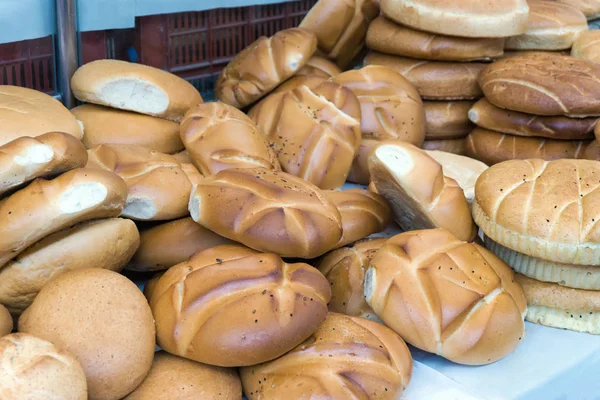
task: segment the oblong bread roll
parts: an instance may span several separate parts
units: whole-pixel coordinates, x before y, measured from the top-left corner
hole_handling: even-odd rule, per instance
[[[473,106],[473,101],[424,101],[424,107],[426,120],[425,131],[425,140],[448,139],[464,137],[474,128],[473,124],[469,121],[468,115],[469,109]]]
[[[456,139],[445,139],[429,140],[425,140],[423,147],[423,149],[428,150],[437,150],[452,153],[459,155],[466,155],[467,151],[466,138],[458,138]]]

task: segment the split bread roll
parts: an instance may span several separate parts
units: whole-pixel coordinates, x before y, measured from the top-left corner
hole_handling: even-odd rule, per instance
[[[87,152],[82,143],[72,135],[58,132],[51,132],[35,137],[22,137],[0,146],[0,196],[19,187],[32,180],[39,177],[46,178],[53,177],[69,170],[85,166],[87,162]]]
[[[244,393],[249,400],[272,399],[306,399],[310,398],[329,399],[340,399],[357,398],[358,394],[365,400],[392,400],[399,399],[409,383],[412,375],[412,359],[409,349],[400,337],[384,325],[362,318],[350,317],[334,313],[329,313],[326,320],[311,337],[294,349],[280,358],[264,364],[240,369]]]
[[[413,29],[396,23],[380,14],[369,26],[366,39],[367,48],[383,53],[420,59],[444,61],[473,61],[484,60],[488,61],[503,56],[505,38],[469,38],[454,36],[447,36]]]
[[[470,208],[463,191],[454,179],[444,176],[442,165],[424,151],[412,145],[398,141],[382,143],[372,154],[369,160],[369,168],[372,180],[378,193],[386,199],[390,204],[395,221],[405,231],[434,228],[439,227],[447,229],[461,240],[470,241],[475,237],[477,230],[472,220]]]
[[[465,138],[457,138],[455,139],[439,139],[425,140],[423,145],[423,149],[430,151],[442,151],[451,153],[459,155],[467,155],[467,143]]]
[[[224,245],[205,250],[192,256],[189,261],[171,267],[160,279],[152,291],[150,303],[156,321],[158,345],[169,353],[207,364],[230,367],[253,365],[280,357],[309,337],[325,319],[331,294],[328,282],[320,272],[307,264],[287,264],[275,253],[260,253],[238,245]]]
[[[293,257],[309,259],[317,257],[334,248],[342,237],[342,218],[338,210],[317,187],[301,179],[283,172],[276,172],[264,169],[228,169],[206,178],[193,188],[189,205],[189,210],[194,221],[220,235],[260,251],[277,253],[283,257]]]
[[[600,63],[600,31],[596,30],[591,30],[581,34],[573,44],[571,51],[571,56],[580,59],[595,63]]]
[[[432,100],[463,100],[476,99],[483,96],[477,80],[481,72],[487,64],[474,62],[470,63],[450,62],[422,60],[371,52],[364,59],[365,65],[379,65],[391,68],[398,72],[414,85],[423,99]]]
[[[28,248],[0,269],[0,303],[4,304],[13,315],[20,315],[33,301],[35,297],[46,283],[58,276],[72,270],[91,267],[105,269],[119,272],[131,258],[139,246],[140,236],[134,223],[130,220],[115,218],[110,218],[85,222],[63,230],[48,236]]]
[[[103,144],[128,145],[135,145],[170,154],[181,151],[184,147],[179,135],[179,125],[175,122],[164,119],[92,104],[84,104],[70,110],[82,124],[84,132],[82,142],[88,149]]]
[[[9,311],[8,311],[6,307],[0,304],[0,338],[11,333],[13,329],[13,318]]]
[[[458,2],[449,2],[445,0],[381,0],[382,13],[389,18],[401,24],[417,29],[447,35],[478,38],[483,37],[505,37],[518,35],[525,32],[529,15],[529,8],[526,0],[506,0],[494,2],[483,2],[479,0],[462,0]]]
[[[313,32],[297,28],[279,31],[269,38],[262,36],[234,57],[230,63],[224,68],[216,83],[215,94],[217,99],[236,108],[243,108],[255,102],[293,75],[305,65],[316,50],[317,39]]]
[[[101,218],[117,217],[123,209],[127,195],[126,183],[118,176],[112,172],[83,168],[78,168],[67,172],[52,180],[37,179],[25,188],[0,201],[0,213],[2,220],[0,227],[0,266],[4,265],[32,244],[53,233],[84,221]]]
[[[25,333],[15,333],[0,338],[0,376],[0,392],[3,400],[35,399],[88,400],[86,378],[80,364],[69,352],[62,350],[50,342]]]
[[[178,122],[188,109],[203,102],[201,95],[189,82],[171,73],[146,65],[117,60],[96,60],[83,65],[77,69],[71,80],[71,88],[75,97],[82,102],[97,104],[159,117]]]
[[[425,131],[425,140],[448,139],[460,138],[467,136],[473,128],[473,126],[468,117],[468,113],[473,104],[473,101],[424,101],[424,107],[426,120]]]
[[[24,136],[35,137],[50,132],[63,132],[73,136],[78,139],[82,139],[83,133],[82,128],[76,119],[62,103],[47,94],[37,90],[7,85],[0,85],[0,146]]]
[[[342,69],[334,63],[323,57],[315,55],[313,55],[308,61],[306,65],[297,72],[296,71],[296,75],[304,75],[317,76],[325,78],[329,78],[337,75],[342,73]]]
[[[520,136],[532,136],[552,139],[577,140],[594,139],[593,132],[598,120],[598,117],[584,118],[571,118],[563,116],[538,116],[500,108],[493,105],[485,98],[476,102],[468,112],[468,117],[472,122],[482,128],[503,133]]]
[[[570,4],[578,9],[583,12],[583,13],[589,21],[597,19],[600,15],[600,0],[560,0],[561,3]]]

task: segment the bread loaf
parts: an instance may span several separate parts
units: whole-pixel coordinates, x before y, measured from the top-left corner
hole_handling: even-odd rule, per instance
[[[365,185],[370,182],[370,174],[368,168],[368,159],[370,155],[379,144],[384,141],[369,139],[362,139],[356,157],[353,162],[352,166],[348,175],[347,180],[354,183]]]
[[[429,140],[425,140],[423,145],[423,149],[431,151],[442,151],[451,153],[459,155],[463,155],[467,154],[467,144],[465,138],[459,138],[455,139],[445,139]]]
[[[576,39],[572,46],[571,52],[571,56],[580,59],[595,63],[600,63],[600,31],[596,30],[592,30],[583,33]]]
[[[170,268],[154,287],[150,302],[156,322],[158,343],[160,347],[173,354],[208,364],[222,366],[242,366],[258,364],[279,357],[299,344],[311,335],[325,319],[331,294],[329,284],[320,272],[305,263],[285,264],[278,255],[271,253],[259,253],[241,246],[225,245],[211,248],[195,254],[190,260]]]
[[[426,140],[449,139],[464,137],[473,129],[473,124],[469,121],[468,114],[469,110],[474,103],[470,101],[451,101],[447,102],[425,101],[424,106],[426,120],[425,131],[425,136]]]
[[[13,329],[13,318],[7,308],[0,304],[0,338],[11,333]]]
[[[277,253],[283,257],[315,258],[334,248],[342,237],[342,218],[336,207],[327,199],[317,187],[301,179],[282,172],[276,172],[264,169],[231,169],[222,171],[201,181],[192,191],[189,207],[192,218],[205,227],[220,235],[260,251]]]
[[[75,168],[84,167],[87,161],[87,153],[82,143],[72,135],[56,132],[50,132],[34,138],[30,137],[22,137],[0,146],[0,196],[9,192],[38,177],[49,178]]]
[[[303,75],[316,76],[325,78],[329,78],[337,75],[341,73],[342,69],[340,68],[334,63],[325,58],[320,56],[314,55],[308,60],[307,64],[296,73],[296,75]]]
[[[562,3],[570,4],[578,9],[583,12],[586,17],[589,21],[597,19],[600,15],[600,0],[561,0]]]

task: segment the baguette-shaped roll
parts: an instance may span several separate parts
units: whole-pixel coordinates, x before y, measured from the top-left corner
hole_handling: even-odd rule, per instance
[[[203,179],[192,191],[189,206],[189,210],[193,219],[205,227],[220,235],[260,251],[273,252],[284,257],[315,258],[334,248],[342,237],[342,218],[339,211],[323,194],[317,187],[301,179],[289,174],[263,169],[228,169]]]
[[[451,153],[459,155],[467,155],[467,145],[466,138],[462,138],[450,139],[439,139],[425,140],[423,145],[423,149],[430,151],[442,151]]]
[[[0,201],[0,213],[2,220],[0,227],[0,267],[19,255],[23,250],[48,235],[78,223],[93,219],[115,217],[119,216],[124,207],[127,196],[127,186],[119,176],[111,172],[87,168],[79,168],[67,172],[52,180],[37,179],[25,188]]]
[[[369,168],[372,180],[379,194],[385,198],[390,204],[394,218],[403,230],[408,231],[435,228],[445,228],[461,240],[470,241],[475,237],[477,230],[471,216],[470,208],[463,191],[455,180],[444,176],[442,165],[422,150],[413,145],[397,141],[391,141],[378,146],[369,159]]]
[[[75,136],[57,132],[51,132],[35,137],[21,137],[0,147],[0,195],[16,188],[38,177],[47,178],[58,175],[69,170],[85,166],[88,157],[84,146]]]
[[[8,311],[6,307],[0,304],[0,338],[11,333],[13,329],[13,318],[9,311]]]
[[[334,63],[323,57],[315,55],[308,60],[307,64],[296,73],[296,75],[303,75],[316,76],[326,78],[330,78],[342,73],[342,69],[340,68]]]
[[[449,139],[465,137],[471,132],[474,127],[468,117],[468,113],[473,104],[471,101],[425,101],[424,106],[426,122],[425,127],[425,140]]]
[[[79,101],[87,102],[164,118],[178,122],[188,109],[203,102],[201,95],[189,82],[171,73],[146,65],[116,60],[96,60],[79,67],[71,79],[71,87],[74,95]]]

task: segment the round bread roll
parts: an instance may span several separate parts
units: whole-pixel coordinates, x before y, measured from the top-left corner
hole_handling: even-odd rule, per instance
[[[75,97],[82,102],[87,102],[164,118],[178,122],[188,109],[203,102],[201,95],[190,83],[175,75],[165,71],[146,65],[117,60],[96,60],[79,67],[71,79],[71,88]]]
[[[575,7],[581,11],[586,16],[587,20],[594,20],[600,17],[600,0],[560,0],[561,3],[569,4]]]
[[[160,278],[166,271],[167,270],[163,270],[153,275],[152,278],[147,281],[144,287],[143,293],[149,303],[150,301],[155,289],[158,282]]]
[[[13,329],[13,318],[7,308],[0,304],[0,337],[7,335],[11,333]]]
[[[575,41],[572,46],[571,52],[571,56],[580,59],[595,63],[600,63],[600,30],[591,30],[581,34]]]
[[[432,100],[461,100],[476,99],[483,96],[477,80],[481,72],[487,64],[480,63],[464,63],[420,60],[378,53],[370,52],[365,58],[364,65],[379,65],[389,67],[400,73],[414,85],[422,98]]]
[[[577,117],[594,116],[600,115],[600,65],[595,64],[565,56],[547,53],[543,54],[537,53],[525,56],[504,58],[484,68],[479,77],[479,83],[488,101],[498,107],[538,115],[564,115]]]
[[[84,221],[101,218],[117,217],[123,209],[127,195],[127,188],[125,182],[112,172],[84,168],[79,168],[67,172],[52,180],[37,179],[25,188],[0,201],[0,213],[2,220],[0,227],[0,266],[4,265],[32,244],[53,233]]]
[[[515,136],[500,133],[481,128],[477,128],[466,138],[467,146],[467,156],[477,159],[488,165],[493,165],[507,160],[520,159],[540,158],[546,160],[552,160],[564,158],[583,158],[586,147],[590,141],[553,140],[544,138]]]
[[[293,28],[280,31],[269,38],[262,36],[237,55],[233,59],[223,70],[216,83],[215,94],[218,100],[238,108],[242,108],[255,102],[270,92],[278,85],[293,75],[305,65],[316,50],[317,40],[315,34],[305,29]]]
[[[170,268],[160,279],[152,291],[150,302],[156,322],[158,345],[169,353],[207,364],[222,366],[246,366],[268,361],[281,356],[310,336],[327,317],[327,305],[331,296],[329,284],[322,274],[307,264],[286,264],[278,255],[271,253],[259,253],[242,246],[224,245],[208,249],[196,254],[188,261]]]
[[[429,140],[461,138],[466,136],[473,130],[473,124],[469,121],[468,114],[469,110],[474,103],[470,101],[451,101],[447,102],[435,101],[424,101],[424,107],[426,120],[425,131],[425,139]]]
[[[390,204],[395,221],[405,231],[440,227],[448,230],[461,240],[470,241],[476,236],[477,230],[472,220],[470,208],[463,191],[454,179],[449,178],[444,175],[442,166],[424,151],[410,144],[397,141],[390,141],[378,146],[369,159],[369,168],[372,180],[378,193],[386,199]]]
[[[342,73],[342,69],[334,63],[323,57],[313,55],[308,61],[306,65],[297,72],[296,71],[296,75],[305,75],[316,76],[325,78],[329,78],[337,75]]]
[[[597,139],[593,139],[586,147],[582,158],[590,160],[595,160],[600,161],[600,145]]]
[[[384,15],[401,24],[420,30],[454,36],[479,38],[484,37],[505,37],[518,35],[525,32],[529,15],[529,8],[526,0],[507,0],[491,2],[483,2],[479,0],[463,0],[459,2],[449,2],[445,0],[381,0],[381,9]]]
[[[116,272],[95,268],[86,268],[67,272],[55,278],[45,285],[35,299],[33,303],[19,318],[19,331],[31,334],[52,342],[72,353],[82,366],[87,379],[89,399],[121,399],[136,388],[143,380],[151,366],[155,348],[155,330],[153,317],[145,297],[133,282]]]
[[[503,56],[505,38],[468,38],[453,36],[445,36],[414,29],[400,25],[381,15],[374,20],[369,26],[366,39],[366,44],[368,48],[382,53],[421,59],[445,61],[466,61],[491,60]]]
[[[36,400],[49,399],[72,400],[88,400],[86,378],[80,364],[69,352],[59,349],[54,344],[31,335],[23,333],[15,333],[0,338],[0,397],[4,400],[17,400],[21,399]]]
[[[513,272],[506,264],[482,246],[462,241],[444,229],[406,232],[392,237],[379,249],[371,261],[365,277],[365,296],[367,302],[383,322],[415,347],[441,356],[457,363],[471,365],[480,365],[492,363],[506,356],[516,348],[524,334],[524,319],[526,303],[522,289],[514,280]]]
[[[355,159],[354,160],[347,178],[347,181],[359,184],[366,185],[370,182],[370,174],[368,168],[368,160],[371,154],[379,144],[383,143],[383,141],[370,139],[362,139]]]
[[[351,246],[337,249],[325,255],[316,267],[323,273],[330,283],[332,296],[328,306],[330,311],[352,316],[362,317],[370,319],[377,319],[377,317],[364,298],[364,276],[370,262],[377,251],[386,242],[385,238],[363,240]]]
[[[160,224],[140,232],[140,246],[133,258],[126,268],[135,271],[156,271],[163,270],[187,260],[196,252],[223,244],[234,244],[230,240],[220,236],[193,221],[192,217],[188,217]]]
[[[236,370],[206,365],[174,356],[163,351],[159,351],[155,355],[151,370],[141,385],[123,400],[150,400],[202,399],[240,400],[242,396],[241,382]]]
[[[9,85],[0,85],[0,146],[24,136],[35,137],[50,132],[63,132],[73,136],[78,139],[82,139],[83,133],[82,128],[76,119],[62,103],[41,91]]]
[[[538,116],[499,108],[490,103],[487,99],[483,98],[473,105],[473,106],[468,112],[469,119],[475,124],[486,129],[518,136],[531,136],[542,137],[552,139],[563,139],[574,140],[593,139],[593,132],[598,119],[597,117],[587,118],[571,118],[563,116]]]
[[[465,155],[467,152],[467,144],[465,138],[459,138],[455,139],[445,139],[429,140],[425,140],[423,145],[423,149],[431,151],[442,151],[451,153],[459,155]]]
[[[130,220],[115,218],[110,218],[81,223],[48,236],[28,248],[17,257],[0,269],[0,303],[4,304],[13,315],[19,315],[31,304],[37,294],[45,284],[55,277],[72,270],[91,267],[105,269],[119,272],[131,258],[140,244],[140,236],[134,223]]]
[[[71,111],[82,124],[84,131],[82,142],[88,149],[102,144],[135,145],[170,154],[181,151],[184,147],[179,135],[179,125],[175,122],[164,119],[92,104],[86,104],[73,108]]]
[[[51,132],[35,137],[21,137],[5,144],[0,147],[0,196],[16,189],[28,182],[39,177],[47,178],[56,176],[69,170],[85,166],[87,162],[87,152],[82,143],[74,136],[58,132]]]
[[[276,360],[260,365],[240,369],[244,393],[249,400],[270,399],[306,399],[310,398],[329,399],[338,399],[361,398],[367,400],[392,400],[399,399],[409,383],[412,375],[412,358],[407,346],[401,338],[384,325],[362,318],[350,317],[334,313],[329,313],[326,320],[310,338],[287,354]]]

